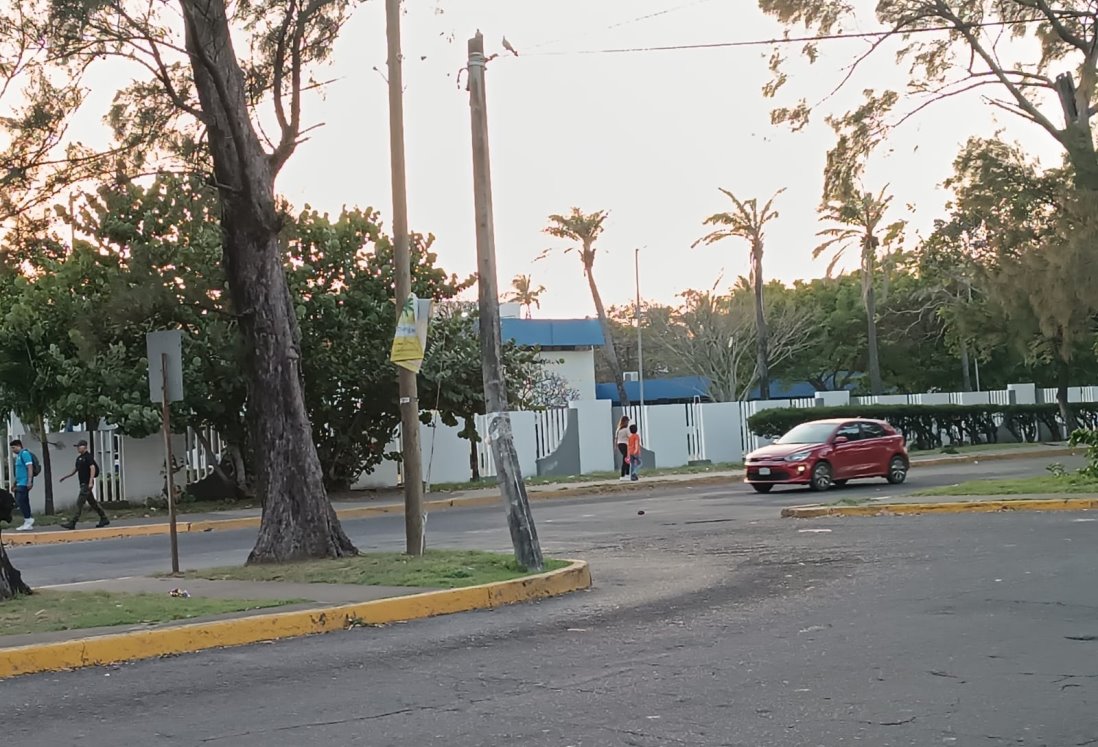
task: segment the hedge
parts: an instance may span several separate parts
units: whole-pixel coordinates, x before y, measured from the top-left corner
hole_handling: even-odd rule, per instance
[[[1029,442],[1039,441],[1043,434],[1060,434],[1062,430],[1058,407],[1054,404],[1029,405],[855,405],[835,407],[789,408],[768,409],[751,416],[747,422],[751,432],[758,436],[771,439],[779,437],[795,426],[808,421],[837,418],[867,418],[887,421],[904,435],[911,446],[921,450],[941,448],[946,443],[997,443],[1004,430],[1016,441]],[[1081,427],[1093,429],[1098,428],[1098,403],[1072,403],[1073,411]]]

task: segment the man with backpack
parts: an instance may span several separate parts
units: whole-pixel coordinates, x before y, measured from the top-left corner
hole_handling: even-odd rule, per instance
[[[34,480],[41,472],[41,467],[36,457],[23,447],[21,440],[15,439],[10,442],[10,447],[15,463],[15,470],[14,493],[16,501],[24,518],[23,524],[15,529],[18,531],[27,531],[33,528],[35,522],[31,510],[29,494],[33,486]]]
[[[99,515],[98,529],[111,524],[106,514],[94,497],[94,483],[99,474],[99,467],[93,456],[89,451],[87,441],[81,440],[76,445],[78,453],[73,471],[61,478],[61,483],[75,475],[78,477],[79,489],[77,505],[75,514],[70,521],[60,524],[63,529],[74,530],[80,519],[85,503]]]

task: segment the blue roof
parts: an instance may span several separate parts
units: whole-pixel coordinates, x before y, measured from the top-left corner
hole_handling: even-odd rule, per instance
[[[709,381],[704,377],[673,377],[675,378],[648,379],[644,380],[644,398],[646,403],[689,401],[695,397],[708,398]],[[620,404],[617,389],[615,383],[598,383],[596,387],[596,399],[610,400],[615,404]],[[640,382],[625,381],[626,393],[633,404],[640,404]]]
[[[561,320],[504,318],[501,321],[501,333],[503,341],[511,340],[522,347],[562,348],[590,348],[603,346],[605,340],[598,319],[581,319]]]

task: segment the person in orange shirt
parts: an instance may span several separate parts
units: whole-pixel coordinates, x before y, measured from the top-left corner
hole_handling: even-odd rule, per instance
[[[630,480],[635,481],[639,480],[638,472],[641,465],[641,441],[636,423],[629,426],[630,434],[628,440],[628,453]]]

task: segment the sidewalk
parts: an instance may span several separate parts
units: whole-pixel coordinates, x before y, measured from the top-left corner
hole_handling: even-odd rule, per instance
[[[726,484],[743,480],[744,470],[723,470],[711,472],[653,475],[636,482],[622,482],[610,479],[527,485],[530,500],[551,500],[593,495],[635,492],[665,486]],[[63,543],[168,534],[169,526],[162,517],[114,520],[110,527],[99,529],[89,528],[70,531],[53,526],[27,532],[4,531],[4,542],[11,546]],[[912,468],[991,461],[1063,456],[1074,452],[1062,444],[1043,445],[1035,444],[1031,447],[1020,447],[962,453],[956,455],[926,454],[912,457]],[[180,515],[177,519],[177,532],[184,533],[237,530],[258,527],[261,513],[259,508]],[[332,501],[341,520],[358,519],[390,514],[403,514],[403,498],[398,492],[389,490],[379,494],[363,493],[364,497],[347,500],[339,499]],[[468,508],[495,505],[500,499],[499,488],[486,487],[448,492],[434,492],[425,496],[424,510],[428,512],[458,508]]]

